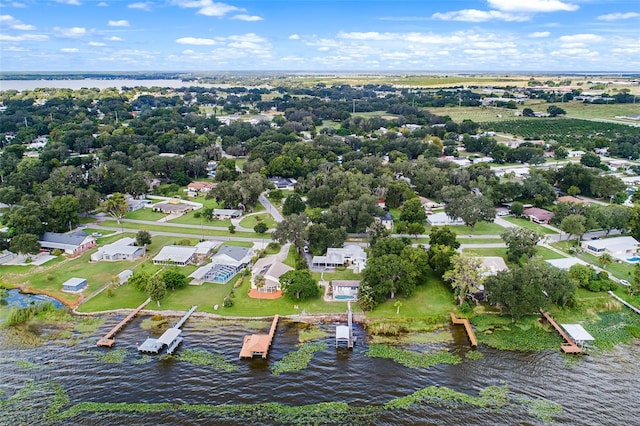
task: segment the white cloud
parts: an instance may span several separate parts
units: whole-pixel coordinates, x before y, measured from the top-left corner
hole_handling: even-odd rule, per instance
[[[0,15],[0,23],[7,26],[12,29],[23,31],[29,31],[37,29],[35,26],[23,23],[19,20],[10,15]]]
[[[559,37],[558,39],[561,43],[574,44],[596,43],[604,40],[604,38],[598,35],[594,34],[575,34],[573,35],[568,35]]]
[[[631,19],[640,17],[640,13],[633,12],[630,12],[626,13],[612,13],[598,16],[597,18],[598,20],[609,21],[614,21],[627,19]]]
[[[255,15],[239,14],[231,17],[231,19],[236,20],[246,21],[249,22],[262,21],[263,19],[262,17]]]
[[[300,38],[301,37],[297,34],[292,34],[287,38],[290,40],[299,40]]]
[[[146,11],[151,11],[151,8],[152,4],[148,2],[136,2],[128,5],[127,7],[131,9],[136,9]]]
[[[202,38],[188,37],[184,37],[175,40],[177,44],[196,45],[214,45],[218,42],[212,39]]]
[[[28,41],[46,41],[50,38],[46,35],[26,34],[18,36],[13,36],[4,34],[0,34],[0,41],[9,41],[13,42]]]
[[[238,35],[234,35],[226,37],[230,40],[243,42],[260,43],[268,41],[264,38],[254,33],[246,33],[248,34]]]
[[[23,52],[28,51],[26,48],[17,46],[7,46],[6,48],[4,47],[3,46],[2,51],[19,52]]]
[[[442,13],[436,13],[432,15],[433,19],[448,21],[477,22],[483,22],[491,20],[500,20],[510,22],[521,22],[529,20],[529,16],[521,14],[512,14],[494,10],[488,11],[483,11],[475,9],[466,9],[462,10]]]
[[[531,38],[542,38],[549,37],[551,33],[547,31],[542,31],[544,32],[534,32],[529,34],[528,37]]]
[[[565,2],[558,0],[488,0],[489,6],[495,9],[506,12],[538,13],[541,12],[573,11],[578,10],[579,6],[574,4]]]
[[[128,21],[126,20],[109,20],[107,25],[109,26],[116,27],[129,27],[130,25]]]
[[[172,0],[171,3],[183,8],[196,8],[199,10],[195,13],[207,16],[218,17],[222,17],[232,12],[244,12],[247,10],[221,2],[215,2],[212,0]]]
[[[81,5],[80,1],[76,0],[54,0],[58,3],[70,5],[79,6]]]
[[[68,37],[72,38],[77,37],[81,37],[88,34],[86,28],[82,27],[76,27],[66,28],[58,27],[54,27],[53,30],[60,35],[64,37]]]
[[[75,48],[61,48],[60,51],[66,53],[75,53],[79,52],[79,49]]]
[[[376,40],[374,41],[392,40],[398,38],[396,34],[387,32],[385,33],[375,32],[369,31],[371,32],[342,32],[338,33],[338,37],[340,38],[358,40]]]
[[[106,43],[99,42],[95,42],[93,41],[88,43],[89,46],[99,47],[106,46]]]
[[[118,42],[120,41],[124,41],[124,39],[120,37],[116,36],[113,36],[106,39],[109,41],[114,41]]]
[[[99,7],[108,7],[108,4],[105,2],[100,2],[96,5]]]

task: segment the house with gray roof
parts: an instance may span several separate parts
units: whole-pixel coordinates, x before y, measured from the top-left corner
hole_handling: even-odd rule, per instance
[[[155,265],[166,265],[185,266],[192,263],[196,250],[196,248],[192,246],[185,246],[172,245],[163,247],[157,255],[152,260]]]
[[[212,258],[210,263],[199,268],[188,276],[192,279],[191,284],[199,285],[205,282],[210,282],[223,284],[227,282],[246,267],[251,265],[254,252],[252,248],[231,246],[222,246],[216,254]]]
[[[63,233],[45,232],[38,241],[43,249],[51,251],[57,249],[61,250],[66,254],[77,256],[96,246],[96,241],[93,237],[88,235],[83,230],[78,230],[73,232],[62,234]]]
[[[353,244],[344,245],[344,248],[328,248],[325,256],[313,256],[312,261],[312,268],[332,268],[344,266],[354,266],[354,271],[359,274],[366,265],[367,254],[361,246]]]
[[[91,262],[102,261],[111,261],[124,260],[133,261],[144,256],[146,253],[145,247],[135,245],[136,242],[133,238],[125,237],[111,244],[108,244],[98,249],[99,250],[91,255]]]

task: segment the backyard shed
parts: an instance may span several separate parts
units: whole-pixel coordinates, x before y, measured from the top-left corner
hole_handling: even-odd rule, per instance
[[[63,291],[68,292],[79,292],[85,289],[87,285],[87,280],[83,278],[75,278],[71,278],[63,283]]]

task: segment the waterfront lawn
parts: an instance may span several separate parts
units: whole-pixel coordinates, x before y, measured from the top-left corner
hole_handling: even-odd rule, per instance
[[[24,290],[48,294],[64,302],[72,305],[77,303],[82,296],[90,295],[109,282],[123,270],[136,268],[154,256],[166,244],[175,239],[174,237],[165,237],[155,236],[151,245],[147,246],[147,256],[134,262],[121,261],[113,262],[101,262],[89,263],[90,257],[97,249],[93,249],[77,258],[65,258],[57,263],[48,263],[31,271],[28,276],[13,279],[10,284],[16,286],[24,286]],[[73,277],[86,278],[88,286],[80,295],[62,292],[62,283]],[[122,235],[110,237],[115,239]]]
[[[319,281],[324,277],[324,281],[339,280],[361,280],[362,278],[361,274],[357,274],[351,269],[345,269],[343,270],[339,270],[324,272],[312,272],[312,276],[314,280]]]
[[[529,229],[537,231],[544,235],[558,234],[558,232],[530,221],[526,219],[521,218],[509,217],[503,217],[503,219],[507,221],[520,227]]]
[[[113,297],[107,297],[106,292],[103,292],[80,305],[77,309],[78,312],[98,312],[119,309],[123,309],[127,308],[132,309],[137,307],[149,297],[144,293],[125,283],[116,289]]]
[[[256,226],[258,222],[263,222],[267,225],[269,229],[277,227],[275,221],[270,214],[266,213],[262,213],[260,214],[256,214],[245,217],[240,221],[240,226],[245,228],[252,229]]]
[[[414,319],[417,321],[424,318],[444,318],[448,313],[456,310],[456,306],[453,293],[449,288],[448,284],[432,275],[425,284],[417,287],[414,295],[409,298],[398,297],[392,300],[391,299],[380,305],[373,311],[367,313],[367,318],[374,319]],[[396,315],[397,308],[395,304],[398,300],[402,303],[399,315]]]

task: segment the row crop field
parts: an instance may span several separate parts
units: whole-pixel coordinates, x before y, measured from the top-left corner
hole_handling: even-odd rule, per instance
[[[596,138],[602,138],[610,140],[620,136],[640,135],[640,128],[619,124],[598,122],[576,119],[550,118],[530,118],[532,119],[513,120],[498,122],[485,122],[481,124],[482,130],[506,133],[521,137],[527,140],[534,140],[541,139],[549,142],[553,140],[564,145],[573,146],[582,146],[583,143]]]

